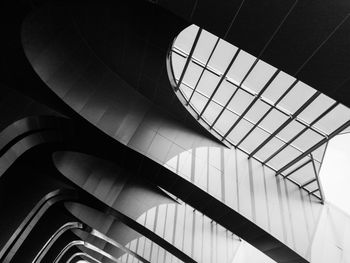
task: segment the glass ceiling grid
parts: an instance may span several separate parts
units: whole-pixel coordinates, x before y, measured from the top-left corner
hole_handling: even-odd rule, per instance
[[[292,138],[284,145],[270,156],[266,159],[265,158],[264,163],[268,162],[273,158],[285,148],[289,145],[294,141],[306,131],[308,130],[308,127],[306,127],[298,133]],[[338,104],[336,101],[335,103],[328,108],[328,109],[321,114],[313,121],[308,125],[312,126],[313,125],[322,118],[328,113],[334,109]]]
[[[176,84],[175,91],[180,91],[181,96],[185,99],[185,105],[191,107],[199,121],[203,121],[209,129],[224,143],[237,147],[248,154],[249,158],[254,158],[285,178],[291,181],[309,193],[323,200],[322,192],[318,179],[318,167],[320,167],[325,147],[320,147],[337,134],[349,127],[350,113],[349,109],[309,86],[287,74],[204,30],[192,25],[190,29],[192,36],[185,30],[179,34],[180,44],[176,38],[171,49],[170,61],[181,61],[173,58],[179,56],[184,60],[178,65],[171,65],[174,80]],[[291,178],[306,165],[308,168],[307,172],[312,178],[303,177],[296,179]],[[187,46],[184,41],[187,37]],[[310,155],[315,151],[315,156]],[[316,185],[316,189],[311,188]]]

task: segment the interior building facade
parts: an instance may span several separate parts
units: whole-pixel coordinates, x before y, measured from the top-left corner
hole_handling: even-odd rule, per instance
[[[279,263],[350,263],[350,215],[328,199],[324,177],[335,178],[332,170],[322,170],[331,140],[350,133],[350,2],[343,0],[326,1],[270,0],[263,1],[243,0],[135,0],[123,1],[101,0],[17,0],[4,2],[1,27],[3,32],[0,89],[0,262],[109,263],[165,262],[242,263],[248,262]]]

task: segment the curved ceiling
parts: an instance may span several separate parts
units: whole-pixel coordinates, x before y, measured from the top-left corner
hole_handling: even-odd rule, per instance
[[[82,10],[69,5],[34,11],[35,15],[28,17],[23,26],[22,39],[25,52],[35,70],[46,84],[68,105],[91,123],[118,141],[132,148],[132,140],[135,140],[139,128],[146,124],[151,126],[157,122],[162,122],[161,118],[148,119],[148,123],[143,121],[148,113],[158,106],[157,111],[170,111],[185,122],[192,123],[182,116],[187,112],[176,106],[177,101],[170,87],[165,65],[165,59],[168,47],[175,35],[189,24],[163,10],[141,1],[137,1],[137,8],[132,4],[122,2],[116,10],[125,14],[114,13],[105,6],[87,4]],[[264,252],[277,260],[297,260],[301,262],[306,261],[294,251],[260,228],[219,201],[208,197],[211,196],[197,189],[190,194],[188,190],[196,187],[177,177],[175,181],[167,182],[171,188],[182,183],[183,189],[177,189],[179,195],[184,194],[186,199],[190,196],[193,201],[228,228],[247,236],[248,241],[266,251]],[[143,132],[141,142],[147,144],[148,135]],[[211,201],[203,205],[203,199],[198,196],[204,196]],[[123,19],[126,13],[130,15],[130,21]],[[261,238],[269,244],[268,249],[262,243]],[[187,148],[193,146],[184,139]],[[235,222],[232,218],[236,219],[239,224],[234,226]]]

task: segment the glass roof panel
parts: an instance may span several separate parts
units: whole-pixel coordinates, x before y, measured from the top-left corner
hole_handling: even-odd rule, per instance
[[[309,129],[308,129],[294,141],[292,143],[294,146],[304,151],[308,150],[311,147],[323,139],[323,137],[315,132]]]
[[[295,78],[281,71],[271,83],[267,90],[266,90],[262,96],[264,98],[265,98],[271,102],[274,103],[284,94],[293,83],[295,80]]]
[[[295,169],[300,166],[304,163],[308,161],[310,161],[310,156],[307,156],[303,158],[293,165],[284,171],[283,172],[282,174],[285,175],[289,174],[291,172]]]
[[[203,75],[197,87],[196,91],[201,93],[205,95],[209,98],[212,94],[220,79],[218,76],[206,70]]]
[[[279,111],[275,109],[269,113],[269,115],[261,122],[260,127],[261,127],[265,129],[271,133],[273,132],[285,122],[289,117]]]
[[[228,108],[236,113],[240,114],[244,111],[254,98],[254,97],[249,94],[246,92],[240,89],[239,89],[233,98],[228,105]]]
[[[235,61],[231,67],[227,75],[227,76],[231,81],[237,85],[239,85],[253,64],[256,59],[255,57],[246,52],[242,50],[241,50],[238,55]]]
[[[303,184],[314,178],[315,178],[314,168],[313,167],[311,162],[296,171],[289,175],[289,178],[297,182],[302,185]]]
[[[305,126],[294,120],[292,120],[289,124],[278,133],[277,136],[287,142],[291,139],[297,134],[305,128]]]
[[[198,26],[192,25],[181,31],[181,32],[176,38],[174,42],[174,46],[183,51],[187,53],[189,53],[195,38],[198,30]]]
[[[209,62],[209,67],[211,67],[217,70],[222,73],[224,72],[232,59],[238,48],[234,46],[225,41],[221,40],[220,40]]]
[[[211,34],[201,34],[199,38],[198,43],[195,50],[194,49],[193,57],[197,59],[203,63],[204,64],[206,63],[213,49],[218,38],[215,35]]]
[[[213,98],[213,100],[221,104],[221,105],[225,105],[231,96],[237,88],[237,87],[225,80],[221,83],[220,87],[215,94]]]
[[[223,107],[220,105],[212,101],[208,104],[206,111],[204,111],[203,116],[204,119],[211,125],[214,121],[222,109]]]
[[[305,186],[306,189],[311,192],[312,191],[313,191],[317,189],[318,189],[318,185],[317,181],[313,181],[313,182]]]
[[[323,94],[320,94],[306,109],[299,114],[298,118],[302,119],[303,120],[309,124],[314,120],[324,111],[332,105],[335,101],[329,97]]]
[[[279,169],[289,162],[287,161],[291,158],[293,159],[297,157],[301,154],[301,151],[300,151],[295,148],[291,146],[287,146],[273,158],[269,162],[271,165],[277,169]]]
[[[193,62],[192,60],[188,65],[188,67],[186,71],[186,73],[183,78],[183,82],[193,88],[196,84],[199,78],[203,68]]]
[[[278,105],[278,106],[292,114],[308,100],[316,91],[312,88],[304,83],[299,81],[289,93],[282,99]]]
[[[192,97],[191,102],[191,104],[197,112],[198,113],[200,113],[204,107],[208,100],[208,98],[207,98],[201,94],[197,92],[195,92]]]
[[[218,120],[215,125],[215,127],[223,136],[237,119],[239,115],[235,114],[228,110],[225,110]]]
[[[185,58],[174,52],[172,52],[172,56],[173,70],[175,78],[176,79],[178,80],[180,77],[183,70],[184,66],[186,62],[186,58]]]
[[[263,161],[268,157],[274,152],[284,145],[284,143],[279,139],[275,137],[273,137],[270,141],[261,148],[256,154],[256,155],[259,159]],[[276,167],[272,167],[275,169],[276,169]],[[256,146],[258,146],[257,144]]]
[[[339,127],[344,123],[350,119],[350,109],[345,106],[341,104],[336,107],[324,117],[317,122],[314,126],[325,132],[329,134],[335,130]]]
[[[254,123],[257,123],[261,118],[271,107],[269,106],[265,103],[260,100],[257,100],[249,111],[247,112],[246,117],[248,119]]]
[[[266,139],[269,135],[267,132],[259,128],[257,128],[253,130],[242,143],[242,144],[240,145],[245,145],[245,141],[248,140],[248,142],[247,144],[250,144],[249,141],[253,140],[254,141],[255,139],[256,143],[256,147],[258,144],[258,143]],[[256,139],[257,137],[258,139],[258,141],[256,141]],[[250,147],[245,147],[248,148]],[[243,147],[245,146],[241,146]]]
[[[240,147],[244,150],[248,152],[250,152],[256,148],[263,140],[263,139],[267,137],[268,134],[260,129],[256,129],[253,131],[258,130],[260,130],[260,132],[253,132],[241,143]],[[263,134],[264,133],[266,134]]]
[[[269,80],[275,72],[276,68],[270,65],[263,61],[259,60],[255,66],[252,70],[252,71],[242,85],[246,88],[253,91],[257,94],[264,86]]]
[[[253,124],[248,121],[244,119],[242,119],[238,124],[230,133],[227,138],[229,140],[233,143],[236,144],[242,139],[244,135],[246,135],[249,130],[253,127]]]
[[[181,83],[180,90],[184,96],[187,101],[190,97],[193,91],[193,89],[189,88],[187,85],[183,84],[182,85]]]

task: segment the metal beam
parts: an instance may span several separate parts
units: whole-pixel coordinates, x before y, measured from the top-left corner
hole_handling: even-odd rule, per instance
[[[277,106],[277,105],[287,94],[291,89],[298,81],[296,79],[293,83],[275,103],[271,103],[267,100],[265,100],[262,96],[260,99],[261,101],[273,109],[268,109],[268,112],[264,114],[264,116],[260,119],[258,124],[274,109],[283,114],[286,116],[290,116],[290,114]],[[191,61],[202,68],[204,72],[206,70],[212,73],[217,76],[222,76],[222,73],[219,72],[205,64],[199,60],[193,57],[192,56]],[[313,131],[324,137],[327,135],[322,131],[314,127],[309,127],[309,125],[303,121],[299,119],[295,119],[295,121],[304,126],[308,127]],[[226,81],[233,85],[237,88],[247,93],[252,96],[256,96],[257,95],[245,88],[234,83],[230,78],[226,77]],[[185,52],[181,50],[176,47],[174,47],[172,51],[181,56],[185,58],[186,58],[190,55]],[[194,92],[193,90],[197,88],[190,87],[192,90],[191,98],[193,96]],[[251,129],[245,137],[246,137],[252,132]],[[189,100],[186,104],[188,106],[189,104]],[[257,125],[253,127],[254,129]],[[241,142],[240,140],[239,145]],[[184,84],[184,82],[181,83]],[[236,93],[237,89],[235,92]]]
[[[205,65],[204,64],[204,68],[201,64],[200,66],[202,67],[202,71],[199,77],[187,102],[187,106],[188,106],[195,92],[202,77],[204,73],[208,66],[208,64],[217,46],[219,42],[220,38],[218,37],[214,46],[211,52]]]
[[[237,88],[231,96],[227,102],[224,107],[220,112],[214,121],[210,128],[212,128],[216,123],[223,113],[228,106],[231,101],[237,92],[241,87],[246,78],[247,78],[259,60],[257,57],[256,59],[248,71],[243,78],[240,83],[237,87]]]
[[[273,109],[272,105],[271,107],[259,120],[248,132],[237,144],[237,148],[253,131],[266,117]],[[293,87],[297,84],[298,80],[295,80],[289,87],[279,98],[273,105],[275,107],[289,92]]]
[[[308,185],[316,181],[317,179],[315,178],[317,177],[313,178],[299,187],[303,188]]]
[[[297,167],[286,175],[282,176],[285,178],[287,178],[292,174],[302,168],[308,164],[313,160],[310,159],[308,160],[299,166]],[[276,177],[279,173],[276,172]]]
[[[260,99],[260,98],[264,92],[269,86],[279,73],[281,71],[277,69],[272,76],[264,86],[254,98],[253,100],[239,117],[231,127],[226,133],[223,137],[223,141],[228,135],[237,125],[248,112],[253,106],[258,99]]]
[[[319,142],[300,155],[290,162],[277,171],[276,174],[280,174],[281,173],[299,161],[306,156],[311,153],[325,143],[345,129],[350,126],[350,121],[347,121],[330,134],[328,137],[323,139]]]
[[[300,107],[296,111],[296,112],[292,114],[290,118],[288,119],[280,126],[266,139],[255,149],[253,150],[249,156],[250,159],[254,154],[255,154],[262,148],[273,138],[283,129],[293,120],[307,107],[309,106],[311,102],[315,100],[321,93],[322,92],[317,91]]]
[[[317,183],[320,194],[320,196],[323,204],[324,200],[323,189],[321,184],[320,181],[317,170],[316,168],[314,159],[312,153],[309,155],[311,155],[313,167],[314,170]]]
[[[224,79],[225,81],[226,76],[229,71],[231,67],[235,61],[240,51],[240,49],[237,49],[234,55],[229,64],[226,68],[224,73],[221,77],[213,92],[212,93],[204,107],[198,117],[199,120],[207,108],[209,104],[212,100],[212,99],[216,93],[220,86],[223,81]]]
[[[202,31],[202,28],[199,28],[196,35],[194,42],[192,45],[189,55],[187,58],[184,68],[181,73],[180,79],[179,80],[176,86],[175,91],[178,91],[183,79],[186,72],[192,56],[197,44]]]
[[[310,128],[308,127],[306,127],[298,133],[285,144],[263,161],[265,162],[263,163],[267,163],[289,145],[299,137],[306,131]],[[314,125],[317,122],[321,119],[327,114],[335,108],[335,107],[340,103],[336,102],[328,108],[328,109],[318,116],[315,120],[310,123],[310,126]]]

